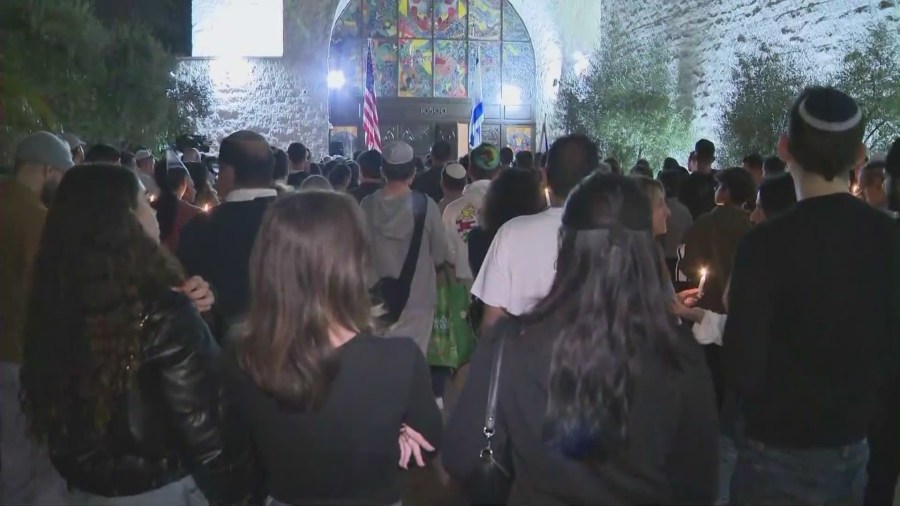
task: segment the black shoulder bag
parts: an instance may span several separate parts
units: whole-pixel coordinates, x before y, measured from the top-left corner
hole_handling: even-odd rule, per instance
[[[374,289],[386,312],[380,319],[384,324],[389,325],[397,322],[409,299],[412,280],[414,276],[421,246],[427,209],[427,197],[422,193],[413,191],[412,195],[414,219],[414,230],[408,251],[405,260],[398,278],[385,277],[380,279],[375,286]]]
[[[492,365],[483,432],[485,439],[485,446],[480,453],[480,461],[478,466],[467,481],[466,486],[471,504],[476,505],[505,505],[509,496],[513,476],[509,469],[495,458],[495,452],[507,453],[508,446],[498,449],[494,448],[492,440],[495,434],[495,428],[499,382],[506,339],[504,331],[498,338],[500,340]]]

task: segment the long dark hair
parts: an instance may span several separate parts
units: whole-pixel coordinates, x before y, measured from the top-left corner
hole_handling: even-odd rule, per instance
[[[558,330],[550,368],[548,405],[545,417],[544,438],[572,459],[603,460],[628,439],[628,420],[635,380],[650,355],[657,355],[677,366],[674,323],[670,317],[652,231],[650,204],[635,182],[622,175],[595,173],[578,185],[567,201],[562,222],[557,272],[550,292],[523,320],[526,325],[552,321]]]
[[[539,178],[534,171],[519,169],[509,169],[501,172],[491,183],[482,208],[481,226],[492,238],[503,224],[516,217],[534,214],[542,210]]]
[[[141,323],[144,313],[160,296],[181,283],[183,276],[176,261],[147,234],[136,217],[139,184],[135,174],[121,167],[103,164],[90,164],[74,167],[63,178],[48,216],[34,268],[33,286],[25,330],[25,347],[22,373],[23,403],[33,433],[41,440],[62,430],[78,419],[94,424],[95,429],[103,430],[110,418],[114,402],[131,384],[139,367],[142,338]]]
[[[367,244],[359,207],[351,196],[334,192],[310,190],[284,197],[270,206],[259,231],[250,261],[251,308],[249,313],[247,334],[237,343],[239,365],[261,389],[287,405],[301,409],[318,407],[326,400],[331,382],[338,370],[328,330],[334,325],[358,331],[368,330],[371,310],[365,281]]]
[[[167,160],[163,159],[156,162],[154,169],[155,180],[160,189],[159,199],[152,204],[156,210],[160,231],[160,240],[165,241],[173,231],[180,197],[176,194],[180,188],[190,176],[183,166],[167,167]]]
[[[194,204],[199,207],[206,205],[217,205],[218,203],[212,195],[211,174],[206,163],[200,162],[187,162],[185,164],[194,186],[196,195]]]

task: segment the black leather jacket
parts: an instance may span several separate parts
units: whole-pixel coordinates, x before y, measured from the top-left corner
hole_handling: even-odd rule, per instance
[[[107,497],[135,495],[157,489],[191,474],[209,501],[231,503],[241,500],[248,492],[251,455],[247,431],[235,426],[236,418],[228,414],[231,404],[227,399],[221,383],[219,350],[207,327],[190,301],[182,294],[173,292],[162,295],[154,307],[149,308],[143,323],[144,346],[134,387],[121,396],[114,407],[110,422],[105,431],[97,431],[87,416],[73,422],[49,441],[50,453],[55,466],[72,487],[90,493]]]

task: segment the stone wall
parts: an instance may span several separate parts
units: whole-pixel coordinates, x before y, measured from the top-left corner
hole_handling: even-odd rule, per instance
[[[645,41],[661,38],[674,50],[674,63],[677,69],[679,92],[684,103],[692,110],[694,134],[716,140],[718,125],[724,101],[731,88],[731,75],[737,51],[757,51],[761,42],[767,44],[776,52],[790,54],[813,82],[827,82],[828,76],[836,70],[844,54],[864,37],[868,27],[880,21],[887,21],[889,29],[900,32],[900,0],[659,0],[603,0],[604,23],[617,19],[629,33]]]

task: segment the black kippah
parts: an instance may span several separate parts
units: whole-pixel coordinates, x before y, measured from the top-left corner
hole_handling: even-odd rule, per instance
[[[862,112],[854,99],[842,92],[833,88],[817,88],[810,91],[800,104],[799,115],[806,124],[818,130],[835,133],[847,131],[859,125],[862,120]]]

